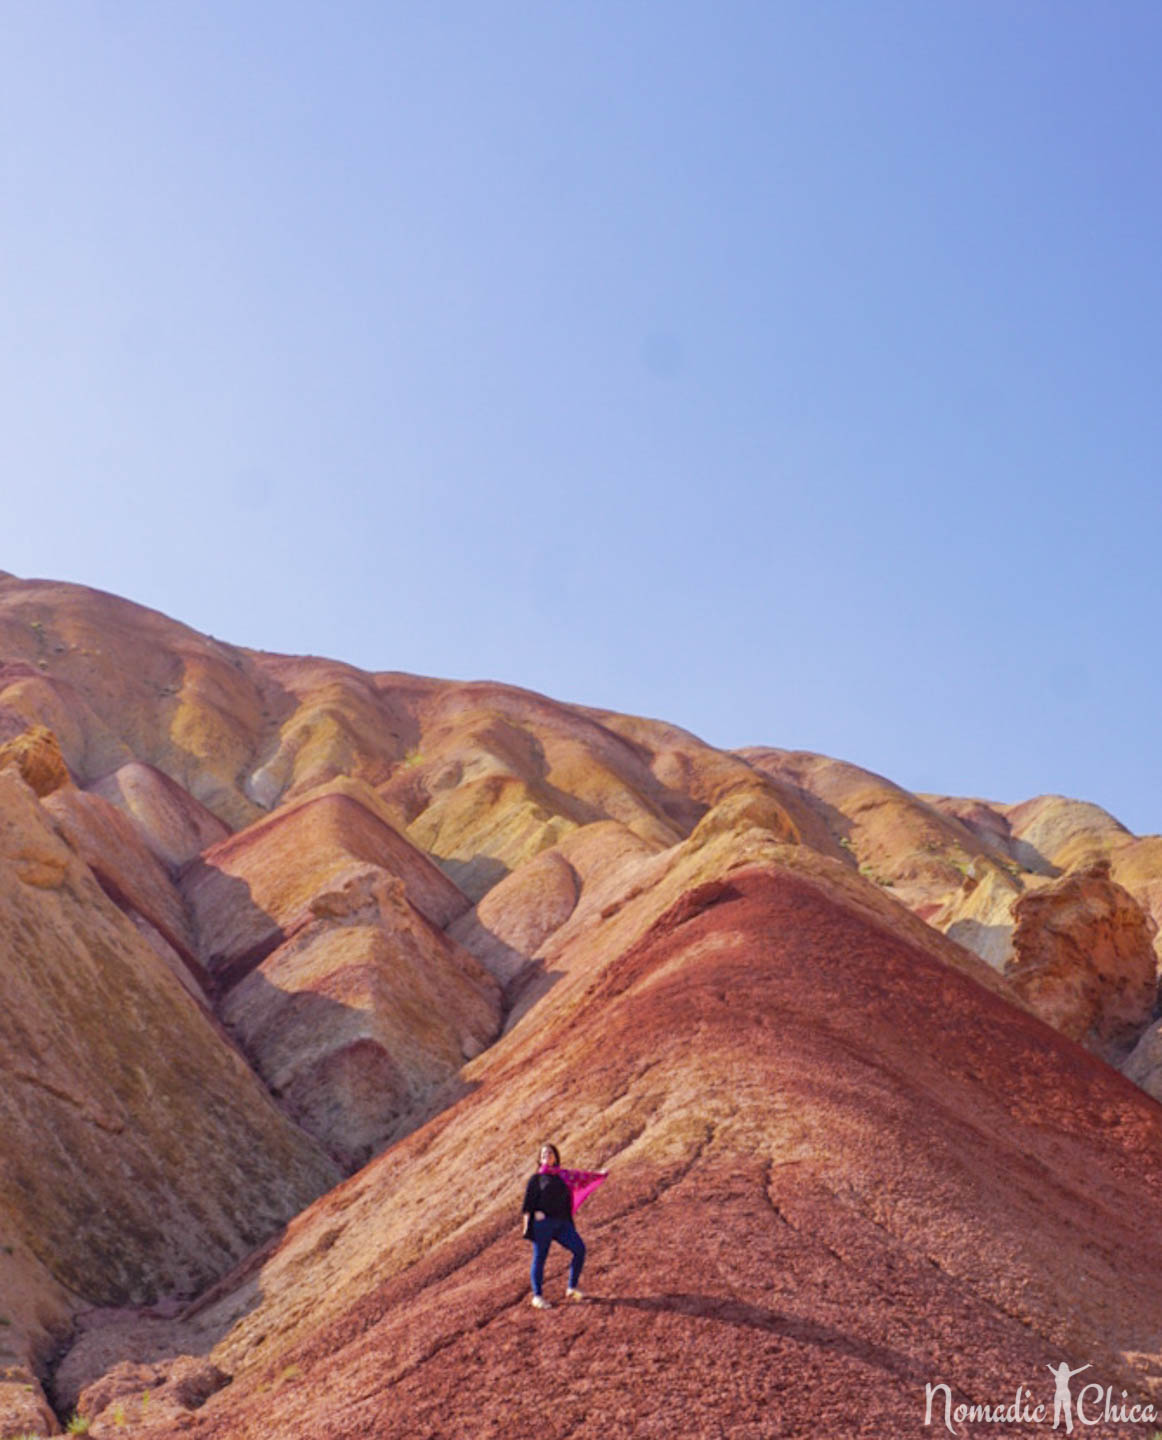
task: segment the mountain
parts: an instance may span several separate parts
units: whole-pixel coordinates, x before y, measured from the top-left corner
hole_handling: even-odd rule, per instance
[[[1162,1110],[1151,1092],[1162,1066],[1156,1007],[1162,839],[1135,837],[1097,807],[1047,796],[1019,805],[918,795],[836,759],[765,747],[724,753],[672,725],[559,703],[503,684],[448,682],[238,649],[110,595],[7,575],[0,582],[0,1100],[0,1434],[54,1433],[75,1410],[94,1436],[377,1437],[922,1434],[926,1386],[946,1385],[950,1405],[1012,1405],[1017,1389],[1052,1405],[1051,1365],[1081,1366],[1124,1407],[1162,1404],[1162,1303],[1154,1283],[1162,1179]],[[583,1304],[531,1310],[519,1199],[544,1139],[571,1165],[610,1171],[578,1220],[588,1245]],[[1088,1434],[1150,1434],[1115,1411]],[[552,1258],[547,1291],[559,1299],[562,1261]]]

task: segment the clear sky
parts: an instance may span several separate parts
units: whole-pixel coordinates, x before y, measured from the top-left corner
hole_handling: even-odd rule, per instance
[[[233,642],[456,678],[499,678],[568,700],[667,718],[722,746],[762,743],[822,751],[868,766],[911,788],[1015,800],[1050,790],[1099,802],[1140,833],[1162,830],[1159,528],[1162,520],[1162,7],[1154,0],[607,0],[312,0],[3,0],[0,4],[0,568],[107,588]]]

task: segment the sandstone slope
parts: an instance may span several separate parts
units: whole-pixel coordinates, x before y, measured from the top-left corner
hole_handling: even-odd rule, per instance
[[[866,878],[892,891],[894,898],[929,919],[971,868],[978,874],[1007,867],[1007,857],[984,828],[972,829],[958,818],[880,776],[850,764],[807,752],[790,752],[767,747],[753,747],[737,752],[759,771],[796,789],[805,804],[812,807]]]
[[[41,1377],[61,1417],[79,1405],[97,1435],[235,1437],[915,1434],[926,1379],[948,1381],[959,1398],[997,1401],[1063,1358],[1162,1406],[1162,1311],[1153,1297],[1162,1110],[1104,1061],[1122,1062],[1144,1089],[1162,1094],[1162,1028],[1155,1029],[1162,837],[1135,837],[1100,808],[1049,796],[1015,805],[912,793],[844,761],[765,747],[726,753],[667,723],[572,706],[502,684],[436,680],[234,648],[123,600],[74,586],[0,576],[0,927],[0,1066],[10,1071],[0,1172],[0,1431],[52,1432]],[[526,1307],[527,1259],[513,1212],[537,1142],[549,1135],[575,1164],[610,1164],[612,1179],[584,1212],[592,1303],[539,1316]]]
[[[946,1381],[959,1401],[1006,1400],[1064,1356],[1139,1398],[1162,1389],[1162,1301],[1150,1278],[1162,1256],[1141,1219],[1162,1204],[1162,1110],[1114,1071],[942,958],[935,932],[898,929],[830,866],[749,863],[687,889],[628,946],[596,946],[556,983],[551,1010],[533,1008],[465,1072],[471,1091],[299,1217],[281,1240],[174,1320],[95,1316],[58,1374],[59,1400],[93,1415],[93,1435],[116,1434],[111,1396],[142,1437],[183,1431],[201,1437],[456,1437],[525,1434],[798,1436],[919,1433],[925,1381]],[[557,1137],[568,1162],[608,1165],[612,1178],[582,1216],[590,1250],[587,1304],[538,1314],[527,1307],[527,1249],[517,1237],[516,1205],[537,1140]],[[233,1379],[195,1409],[179,1400],[181,1377],[212,1367]],[[1133,1432],[1099,1424],[1093,1435]]]
[[[1162,959],[1162,837],[1136,837],[1101,807],[1056,796],[1043,796],[1012,806],[975,799],[912,794],[882,777],[825,756],[757,747],[738,752],[764,773],[796,788],[805,803],[814,807],[860,872],[892,897],[1017,981],[1017,990],[1045,1020],[1119,1064],[1151,1027],[1157,1003],[1157,972]],[[1153,1048],[1142,1050],[1132,1072],[1136,1080],[1152,1087],[1162,1084],[1154,1075]]]
[[[26,1361],[44,1361],[77,1306],[146,1300],[161,1293],[195,1292],[253,1248],[335,1180],[337,1172],[317,1147],[282,1116],[217,1024],[108,898],[86,865],[54,828],[51,816],[18,773],[0,770],[0,1131],[0,1225],[6,1253],[23,1268],[4,1294],[5,1339]],[[0,1434],[11,1420],[0,1395]]]

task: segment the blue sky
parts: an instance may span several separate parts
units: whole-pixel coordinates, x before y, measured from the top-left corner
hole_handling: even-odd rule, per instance
[[[1004,0],[527,3],[7,0],[0,14],[0,444],[4,505],[0,568],[110,589],[238,644],[339,657],[369,668],[510,681],[574,701],[671,719],[721,746],[763,743],[818,750],[861,763],[913,788],[1013,800],[1052,790],[1102,803],[1138,832],[1162,831],[1158,626],[1162,360],[1161,9],[1155,4]]]

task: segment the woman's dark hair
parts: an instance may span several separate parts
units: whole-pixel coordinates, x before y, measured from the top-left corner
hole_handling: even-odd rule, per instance
[[[553,1156],[553,1163],[558,1166],[560,1165],[560,1155],[556,1146],[550,1142],[545,1142],[539,1147],[538,1154],[538,1161],[539,1159],[540,1151],[546,1148],[552,1152]]]

